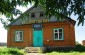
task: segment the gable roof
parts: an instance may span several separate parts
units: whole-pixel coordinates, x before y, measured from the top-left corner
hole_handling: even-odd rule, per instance
[[[22,15],[34,8],[34,6],[33,6],[28,9],[23,13],[10,23],[9,26],[10,26],[16,21],[19,19],[20,19],[21,15]]]
[[[23,13],[13,21],[8,25],[10,26],[15,22],[20,19],[20,17],[24,14],[28,12],[34,8],[36,7],[34,6],[31,7]],[[65,20],[69,23],[73,25],[75,25],[76,21],[72,19],[69,17],[63,15],[61,14],[64,18],[65,17]]]

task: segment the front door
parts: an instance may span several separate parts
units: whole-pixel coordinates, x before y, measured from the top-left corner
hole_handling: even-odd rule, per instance
[[[42,29],[34,29],[33,32],[33,46],[36,47],[42,47],[43,45],[43,33]]]

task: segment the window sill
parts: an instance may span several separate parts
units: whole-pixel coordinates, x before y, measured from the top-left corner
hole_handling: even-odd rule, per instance
[[[17,42],[24,42],[22,41],[14,41]]]
[[[56,41],[63,41],[65,39],[53,39]]]

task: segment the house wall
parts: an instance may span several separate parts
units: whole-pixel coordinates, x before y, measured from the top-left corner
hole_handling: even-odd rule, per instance
[[[83,40],[82,43],[83,46],[85,46],[85,40]]]
[[[42,17],[40,17],[40,12],[44,12],[42,13],[45,14],[45,12],[42,7],[38,6],[39,7],[36,7],[32,9],[29,11],[28,10],[29,14],[29,17],[28,15],[29,20],[43,20],[41,19],[46,18],[46,15],[45,15]],[[31,13],[35,13],[35,17],[33,17],[35,18],[31,17]]]
[[[43,23],[43,46],[52,46],[65,47],[74,47],[75,45],[75,36],[74,25],[73,27],[70,23],[64,22],[51,22],[53,23],[49,22],[51,23]],[[8,31],[8,35],[7,44],[8,47],[22,47],[33,46],[32,42],[33,44],[33,29],[31,23],[30,25],[26,25],[16,26],[11,26]],[[56,28],[63,28],[64,30],[64,40],[54,40],[53,37],[53,29]],[[14,39],[16,29],[17,30],[22,30],[24,33],[24,41],[22,42],[15,42]],[[49,41],[48,42],[48,40],[49,40]]]
[[[49,46],[56,46],[60,47],[71,46],[75,46],[75,38],[74,27],[69,24],[70,23],[64,22],[57,22],[59,23],[54,23],[44,24],[44,45]],[[54,40],[53,37],[53,29],[56,28],[63,28],[64,30],[64,40]],[[50,41],[47,41],[48,40]]]
[[[16,18],[14,22],[11,23],[12,26],[14,25],[30,24],[30,23],[33,23],[34,21],[39,21],[40,20],[40,22],[39,23],[42,23],[43,22],[43,20],[48,20],[48,22],[62,21],[57,19],[57,17],[56,16],[51,16],[50,18],[49,16],[46,16],[46,14],[45,14],[45,10],[43,10],[43,8],[39,6],[38,7],[31,8],[24,13],[23,14],[27,13],[28,15],[25,16],[25,15],[23,16],[22,14],[20,17],[17,18],[17,19]],[[44,15],[43,17],[40,17],[40,12],[43,12]],[[35,13],[35,17],[31,17],[31,15],[32,13]],[[64,17],[62,18],[63,21],[67,21],[64,19],[63,18],[66,18],[66,17]],[[60,19],[61,19],[61,18]]]
[[[8,33],[7,46],[10,47],[23,47],[30,46],[31,41],[31,37],[32,33],[31,35],[32,29],[30,26],[31,25],[23,25],[21,26],[14,26],[10,27],[9,31],[8,29]],[[16,42],[15,39],[15,31],[17,31],[18,30],[22,30],[24,32],[23,35],[23,41],[21,42]]]

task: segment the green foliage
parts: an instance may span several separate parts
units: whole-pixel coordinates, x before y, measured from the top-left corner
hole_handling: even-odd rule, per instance
[[[16,48],[3,48],[1,49],[0,47],[0,55],[24,55],[24,53],[18,49]]]
[[[81,44],[77,41],[76,40],[76,45],[80,45]]]
[[[77,45],[76,46],[73,51],[84,52],[85,52],[85,46],[83,46],[79,44]]]
[[[58,47],[52,48],[54,47],[49,48],[46,48],[45,52],[54,52],[52,51],[59,52],[67,52],[65,53],[70,52],[85,52],[85,46],[83,46],[79,44],[78,44],[74,47]]]
[[[57,17],[61,17],[62,19],[63,15],[69,17],[67,16],[71,17],[69,16],[74,12],[75,15],[78,15],[78,20],[77,18],[78,22],[79,20],[78,25],[82,23],[83,26],[84,22],[85,16],[84,18],[85,14],[85,0],[49,0],[51,1],[47,0],[42,0],[44,1],[38,0],[42,2],[39,3],[43,6],[44,6],[45,10],[46,8],[46,13],[49,15],[56,15]]]
[[[8,19],[6,19],[10,22],[11,22],[15,19],[14,18],[13,16],[18,14],[22,14],[22,12],[18,9],[16,9],[16,7],[17,5],[22,6],[27,6],[29,4],[34,4],[34,6],[42,5],[40,6],[44,7],[42,8],[46,10],[46,15],[53,16],[51,15],[55,15],[58,19],[62,19],[63,16],[70,17],[70,16],[73,12],[75,15],[78,15],[77,21],[78,19],[78,26],[80,24],[84,25],[85,15],[85,0],[0,0],[0,14],[4,14]]]
[[[64,50],[60,51],[55,51],[47,53],[45,54],[48,55],[85,55],[85,46],[83,46],[79,44],[78,45],[77,44],[75,48],[70,50],[69,52],[67,48],[67,51]]]

